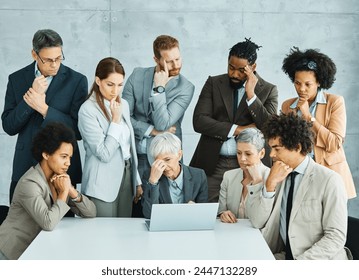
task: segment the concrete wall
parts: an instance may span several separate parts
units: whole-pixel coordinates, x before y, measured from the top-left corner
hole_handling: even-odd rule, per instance
[[[263,47],[258,53],[257,70],[263,78],[277,85],[280,93],[279,102],[295,95],[294,87],[281,70],[282,60],[292,46],[297,46],[301,48],[317,48],[331,57],[336,63],[338,69],[337,80],[330,92],[345,96],[348,120],[345,147],[348,160],[357,186],[359,186],[359,151],[355,143],[359,133],[359,115],[356,115],[359,103],[356,92],[359,87],[357,76],[359,72],[358,56],[359,48],[359,2],[355,0],[286,1],[282,0],[232,0],[222,1],[196,0],[168,1],[154,0],[150,1],[130,0],[93,0],[81,1],[77,0],[51,1],[39,0],[30,2],[25,0],[4,1],[0,0],[0,107],[2,111],[8,75],[31,62],[31,42],[33,34],[39,29],[48,28],[54,29],[62,36],[64,43],[65,64],[87,75],[90,84],[93,80],[95,67],[100,59],[107,56],[117,57],[123,63],[128,76],[136,66],[153,66],[152,42],[158,34],[169,34],[179,39],[184,63],[182,73],[196,85],[195,96],[184,118],[184,162],[189,162],[199,137],[192,129],[192,113],[202,87],[208,76],[226,72],[228,51],[231,46],[247,37]],[[10,137],[0,128],[0,204],[7,204],[7,194],[10,181],[12,159],[16,137]],[[349,201],[350,214],[359,217],[359,199]]]

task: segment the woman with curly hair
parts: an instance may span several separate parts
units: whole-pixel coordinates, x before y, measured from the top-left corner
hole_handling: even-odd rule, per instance
[[[33,139],[31,152],[34,158],[38,163],[30,168],[21,178],[17,184],[7,217],[0,227],[0,260],[13,260],[18,259],[40,232],[41,230],[52,231],[69,210],[80,217],[89,218],[96,216],[96,207],[87,197],[79,192],[72,186],[70,176],[67,174],[75,148],[77,147],[75,134],[72,129],[61,123],[55,122],[49,123],[37,133]],[[65,240],[62,242],[70,242]]]
[[[329,89],[335,81],[336,67],[333,61],[328,56],[313,49],[302,51],[294,47],[283,61],[282,69],[289,77],[294,84],[298,97],[291,98],[283,102],[282,107],[282,112],[286,114],[290,112],[295,112],[306,120],[312,122],[312,130],[314,134],[314,146],[311,155],[316,162],[329,168],[339,173],[343,179],[349,199],[356,197],[355,187],[350,169],[347,163],[343,146],[346,132],[346,111],[343,97],[322,91]]]

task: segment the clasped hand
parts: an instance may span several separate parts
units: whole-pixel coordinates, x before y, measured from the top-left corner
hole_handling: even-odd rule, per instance
[[[48,106],[45,101],[46,97],[45,93],[48,87],[48,84],[46,78],[42,75],[38,77],[37,76],[34,81],[31,88],[24,94],[23,98],[26,103],[33,109],[38,112],[45,117],[47,113],[48,107]]]

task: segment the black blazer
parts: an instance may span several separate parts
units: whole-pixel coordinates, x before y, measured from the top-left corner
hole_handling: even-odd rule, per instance
[[[208,190],[207,179],[205,173],[202,169],[195,168],[184,165],[182,165],[183,171],[183,181],[184,203],[191,201],[198,203],[204,203],[208,202]],[[150,170],[144,174],[142,182],[143,191],[142,204],[143,210],[143,214],[145,218],[150,218],[151,214],[152,204],[172,204],[167,177],[163,175],[160,179],[157,186],[154,186],[148,183],[149,175]]]
[[[23,96],[32,85],[35,75],[35,61],[29,65],[9,75],[5,100],[4,110],[1,117],[4,131],[11,136],[18,135],[15,150],[13,165],[12,181],[18,181],[21,177],[29,168],[37,163],[32,156],[31,149],[32,140],[36,133],[49,122],[54,121],[61,122],[73,129],[78,140],[82,140],[77,127],[78,115],[78,111],[81,105],[85,100],[88,93],[88,85],[87,78],[83,75],[61,64],[57,75],[53,79],[46,93],[46,102],[49,107],[45,120],[41,114],[29,107],[23,99]],[[68,173],[74,185],[81,182],[82,171],[79,151],[76,147]]]

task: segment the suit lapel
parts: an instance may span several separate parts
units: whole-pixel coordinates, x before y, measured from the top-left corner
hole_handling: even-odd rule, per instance
[[[49,104],[51,100],[56,94],[57,90],[61,85],[66,76],[66,71],[65,67],[61,64],[58,72],[53,78],[49,87],[47,91],[46,92],[46,103]]]
[[[178,77],[173,77],[173,78],[169,80],[165,87],[166,95],[166,97],[172,97],[172,94],[167,95],[169,94],[167,93],[171,93],[172,90],[178,85],[180,77],[180,75],[176,76]]]
[[[233,105],[234,99],[233,94],[233,90],[230,86],[228,75],[225,75],[220,81],[219,87],[219,91],[221,95],[223,101],[226,108],[227,114],[228,114],[228,118],[233,122]]]
[[[305,173],[301,181],[294,199],[292,209],[290,221],[291,223],[292,221],[296,215],[309,188],[309,187],[313,186],[312,182],[313,178],[313,163],[311,159],[309,164]]]
[[[161,176],[159,184],[160,184],[159,189],[160,187],[160,196],[163,203],[172,203],[172,201],[169,190],[169,184],[167,178],[165,176]]]
[[[244,114],[244,111],[247,110],[248,106],[246,100],[247,97],[246,92],[245,92],[240,102],[235,115],[234,123],[236,123],[239,117],[243,114]],[[260,76],[256,73],[255,74],[258,79],[257,83],[255,87],[254,91],[258,99],[258,96],[262,90],[263,85],[263,81]]]
[[[191,200],[193,200],[193,189],[192,176],[187,166],[183,165],[182,164],[183,172],[183,186],[184,198],[184,202],[186,203]]]
[[[33,63],[29,65],[26,69],[25,73],[24,74],[26,82],[26,84],[31,86],[35,78],[35,62],[33,62]]]
[[[144,108],[143,108],[146,113],[147,118],[150,118],[150,111],[151,113],[149,106],[149,100],[152,89],[153,84],[154,68],[155,67],[151,67],[146,70],[143,85],[143,97],[142,95],[143,104]]]
[[[326,114],[325,112],[327,105],[328,104],[322,104],[318,103],[317,106],[315,114],[315,117],[318,122],[319,123],[325,125],[326,125],[325,118]],[[324,96],[327,101],[327,94],[325,93],[324,92]]]
[[[245,92],[242,98],[239,103],[239,105],[236,112],[234,120],[234,122],[235,124],[241,114],[243,114],[243,113],[246,109],[248,107],[246,103],[246,94]]]
[[[233,204],[233,208],[237,209],[235,214],[237,214],[239,210],[240,199],[241,199],[243,187],[241,181],[242,183],[243,177],[243,171],[240,170],[242,169],[238,169],[238,170],[233,178],[230,183],[231,184],[234,186],[229,189],[231,190],[228,194],[228,198],[227,196],[228,202],[228,204]]]

